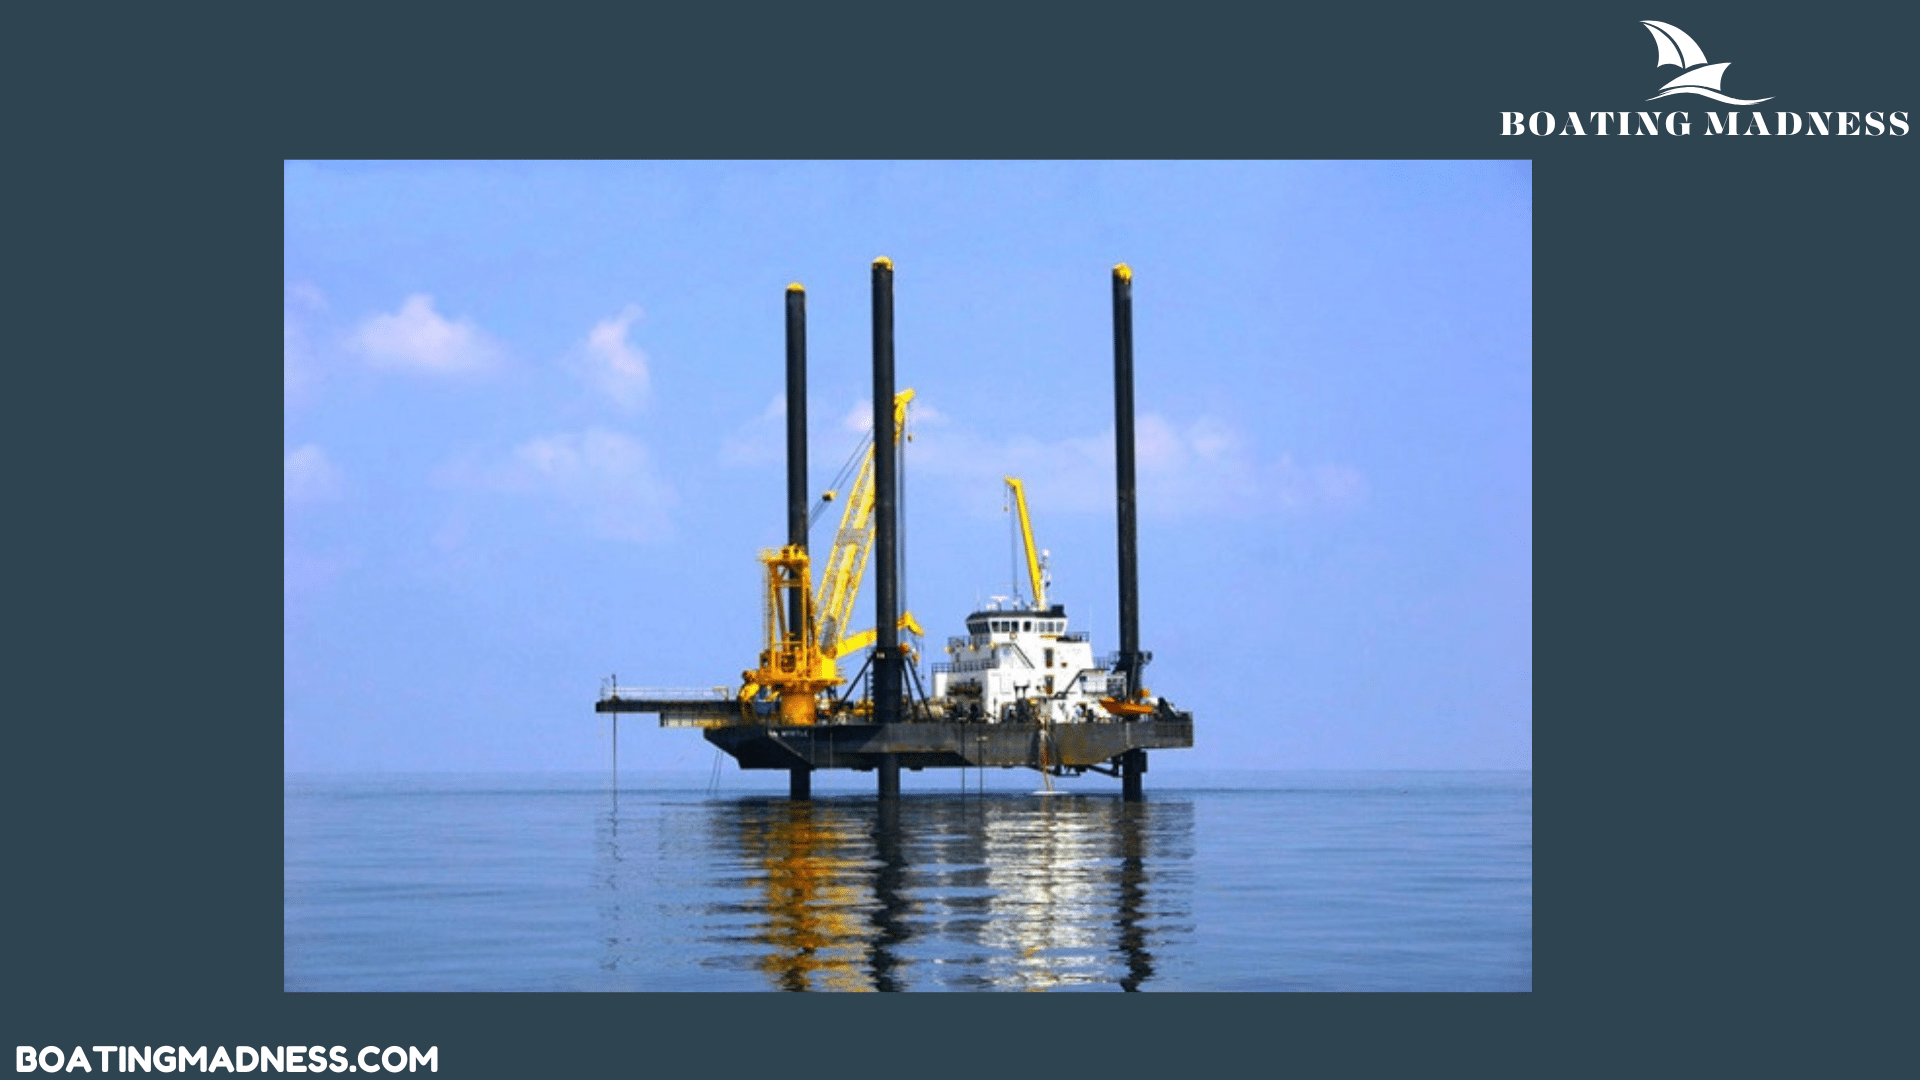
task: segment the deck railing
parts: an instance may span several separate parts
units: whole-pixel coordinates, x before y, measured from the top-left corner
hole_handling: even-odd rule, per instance
[[[736,697],[736,689],[726,686],[692,687],[646,687],[622,685],[611,679],[602,679],[600,685],[600,700],[660,700],[683,701],[730,701]]]

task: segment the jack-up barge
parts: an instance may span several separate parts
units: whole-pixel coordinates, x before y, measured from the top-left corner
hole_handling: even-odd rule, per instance
[[[742,673],[741,687],[696,691],[638,690],[604,683],[595,712],[612,714],[617,738],[618,713],[657,713],[663,727],[696,727],[745,769],[785,769],[792,799],[809,799],[813,770],[839,768],[876,772],[879,798],[898,798],[900,768],[1029,767],[1049,777],[1095,771],[1120,778],[1124,800],[1139,800],[1149,751],[1193,746],[1193,718],[1145,690],[1140,675],[1152,655],[1139,647],[1133,403],[1132,271],[1123,263],[1112,271],[1120,648],[1110,659],[1096,662],[1087,633],[1070,630],[1063,606],[1046,604],[1044,565],[1035,549],[1021,482],[1008,477],[1010,498],[1018,505],[1032,591],[1031,602],[995,603],[966,617],[967,635],[949,639],[947,661],[933,666],[931,694],[925,691],[915,654],[900,641],[901,630],[918,633],[918,624],[899,605],[898,454],[912,392],[894,390],[893,263],[881,257],[872,266],[874,440],[844,506],[841,525],[816,589],[808,547],[805,291],[798,283],[786,293],[788,544],[760,555],[767,574],[766,646],[757,668]],[[846,634],[869,555],[876,566],[873,630]],[[841,677],[839,663],[871,644],[862,682]],[[864,684],[864,697],[839,690]]]

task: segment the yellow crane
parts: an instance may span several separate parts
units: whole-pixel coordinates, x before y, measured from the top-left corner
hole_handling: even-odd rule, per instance
[[[1007,475],[1004,480],[1016,507],[1032,589],[1034,610],[1044,610],[1046,606],[1045,591],[1046,581],[1041,555],[1036,549],[1031,528],[1028,510],[1024,495],[1024,485],[1020,479]]]
[[[874,444],[869,444],[843,510],[842,517],[813,603],[818,613],[819,648],[838,659],[865,646],[841,641],[852,615],[873,545],[874,531]],[[893,419],[893,442],[896,448],[905,430],[908,407],[916,393],[910,388],[895,395]],[[909,615],[901,620],[903,625],[910,619]]]
[[[810,726],[817,717],[819,693],[846,682],[838,675],[838,660],[871,644],[876,634],[871,630],[849,635],[844,630],[852,616],[874,540],[874,440],[868,442],[816,591],[810,584],[810,557],[805,549],[791,544],[759,555],[767,570],[764,650],[758,668],[743,672],[742,701],[750,701],[765,693],[777,698],[781,724]],[[895,395],[892,446],[897,447],[905,428],[908,405],[915,395],[911,388]],[[924,633],[910,612],[899,618],[899,627],[919,636]],[[797,593],[802,599],[800,625],[790,625],[791,598]],[[837,494],[830,491],[824,497],[830,502]]]

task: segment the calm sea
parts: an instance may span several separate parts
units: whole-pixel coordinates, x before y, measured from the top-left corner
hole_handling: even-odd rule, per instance
[[[1054,783],[1063,794],[1041,795],[1038,774],[1006,771],[906,774],[897,805],[873,799],[871,774],[820,774],[811,803],[788,803],[783,774],[633,775],[539,775],[288,776],[284,804],[284,985],[287,990],[654,990],[1526,991],[1531,989],[1531,772],[1183,773],[1154,768],[1144,803],[1121,803],[1116,782],[1100,776]]]

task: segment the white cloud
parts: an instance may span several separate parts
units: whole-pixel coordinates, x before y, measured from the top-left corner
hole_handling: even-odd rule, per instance
[[[857,402],[841,418],[839,428],[843,431],[865,437],[874,429],[872,400],[869,396]],[[918,431],[924,425],[939,425],[946,422],[946,417],[927,404],[923,398],[916,395],[909,405],[907,427],[910,433]]]
[[[657,475],[650,454],[642,443],[619,432],[591,427],[587,431],[540,436],[517,445],[502,459],[490,464],[456,463],[441,470],[441,479],[453,486],[475,488],[526,497],[550,499],[584,514],[591,527],[603,535],[626,539],[652,539],[664,535],[669,525],[667,511],[678,499],[671,485]]]
[[[306,391],[310,378],[309,369],[305,359],[304,344],[293,322],[283,315],[283,407],[291,407],[305,398]]]
[[[1149,516],[1205,514],[1232,515],[1278,511],[1297,513],[1350,508],[1365,500],[1365,477],[1353,467],[1334,464],[1299,465],[1290,454],[1263,460],[1243,431],[1212,416],[1181,422],[1156,413],[1143,413],[1135,421],[1135,460],[1141,512]],[[1115,499],[1114,435],[1111,428],[1094,435],[1042,439],[1026,435],[988,436],[943,421],[912,426],[917,435],[908,470],[922,476],[939,477],[954,498],[982,513],[999,509],[1002,476],[1013,475],[1027,481],[1032,498],[1059,512],[1110,513]]]
[[[1367,485],[1364,475],[1354,468],[1333,464],[1302,466],[1296,464],[1291,455],[1283,455],[1274,471],[1273,489],[1280,507],[1291,510],[1322,508],[1344,509],[1359,504],[1367,496]]]
[[[323,592],[355,569],[356,561],[353,556],[341,551],[318,553],[307,550],[288,537],[283,542],[283,601],[290,604],[294,600]],[[290,605],[284,616],[291,621],[295,616],[294,610]]]
[[[1294,514],[1350,509],[1365,500],[1367,484],[1358,469],[1333,463],[1302,464],[1287,452],[1275,459],[1262,457],[1246,432],[1212,415],[1182,421],[1149,411],[1136,416],[1135,456],[1141,512],[1147,516]],[[1114,435],[1110,427],[1096,434],[1044,438],[1022,433],[1000,435],[969,429],[917,397],[910,408],[908,430],[912,441],[906,464],[911,483],[930,482],[939,486],[939,497],[985,515],[1002,510],[1002,477],[1022,477],[1033,500],[1061,513],[1112,513],[1115,497]],[[784,398],[776,397],[756,419],[744,425],[722,444],[722,462],[734,465],[764,465],[782,461]],[[870,398],[841,415],[838,431],[865,436],[872,424]],[[838,457],[815,462],[837,465]],[[842,439],[842,452],[853,448]]]
[[[317,287],[305,282],[286,283],[283,289],[283,407],[290,408],[305,402],[318,376],[306,327],[307,315],[325,308],[325,298]]]
[[[432,297],[423,293],[408,296],[397,313],[372,316],[361,324],[352,341],[376,365],[446,374],[465,372],[488,367],[498,359],[500,350],[494,341],[469,321],[450,321],[435,311]]]
[[[843,431],[864,435],[873,429],[873,404],[871,398],[866,398],[857,403],[848,413],[844,414],[840,422],[840,427]]]
[[[466,517],[462,515],[457,515],[442,523],[432,536],[431,543],[435,550],[446,555],[458,554],[466,546],[471,532],[470,525]]]
[[[774,397],[756,418],[742,425],[722,443],[721,460],[727,465],[757,466],[784,463],[786,402],[783,393]],[[818,430],[809,430],[809,452],[812,464],[841,468],[847,456],[863,445],[872,427],[871,398],[858,401],[824,434]],[[940,425],[946,419],[916,398],[910,407],[908,427],[910,437],[927,425]]]
[[[649,360],[645,352],[628,341],[629,328],[643,316],[639,307],[629,305],[617,316],[596,324],[588,335],[586,346],[587,369],[590,380],[621,408],[631,411],[645,405],[650,386]]]
[[[784,394],[775,396],[757,417],[743,424],[723,440],[720,457],[723,464],[734,466],[759,466],[784,462],[786,405]]]
[[[999,512],[1003,503],[1002,478],[1011,475],[1027,482],[1030,500],[1053,511],[1083,513],[1111,507],[1113,499],[1112,435],[1042,439],[1027,434],[989,435],[949,422],[922,423],[909,421],[913,437],[905,467],[911,485],[921,478],[936,480],[946,490],[943,496],[980,514]]]
[[[318,287],[309,282],[294,282],[286,285],[285,290],[287,302],[307,310],[320,310],[326,306],[325,296]]]
[[[315,444],[306,444],[290,452],[285,456],[283,468],[283,504],[289,508],[311,505],[338,497],[344,488],[341,473],[328,457],[323,449]]]

